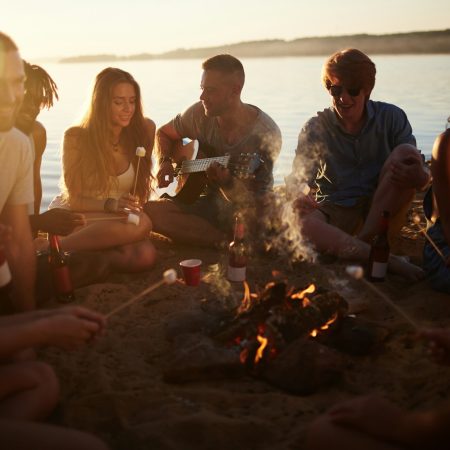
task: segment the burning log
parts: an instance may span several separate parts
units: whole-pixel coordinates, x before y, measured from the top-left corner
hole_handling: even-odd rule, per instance
[[[347,302],[338,294],[334,292],[327,292],[317,293],[309,287],[310,294],[299,290],[295,292],[288,292],[286,283],[269,283],[250,309],[240,314],[231,323],[226,323],[224,329],[215,335],[216,339],[222,342],[232,342],[237,338],[244,340],[254,340],[258,335],[258,326],[264,325],[265,330],[270,330],[270,334],[281,343],[291,341],[299,337],[308,335],[324,327],[328,327],[331,323],[346,315],[348,308]]]

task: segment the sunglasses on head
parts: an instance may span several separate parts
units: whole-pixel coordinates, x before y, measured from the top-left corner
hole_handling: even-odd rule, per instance
[[[331,96],[335,97],[339,97],[341,96],[343,91],[346,90],[349,95],[353,97],[355,97],[359,95],[361,90],[361,88],[345,88],[344,86],[334,85],[328,85],[327,88]]]

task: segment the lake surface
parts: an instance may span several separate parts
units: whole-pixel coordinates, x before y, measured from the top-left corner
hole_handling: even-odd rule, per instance
[[[321,84],[320,77],[324,57],[291,57],[281,58],[242,59],[246,72],[246,83],[242,96],[243,101],[256,105],[266,112],[279,124],[283,137],[282,150],[275,167],[275,183],[280,184],[289,173],[296,146],[297,137],[303,123],[317,112],[330,105],[330,97]],[[391,55],[373,57],[378,73],[375,87],[371,99],[395,104],[405,110],[412,125],[419,149],[429,157],[435,137],[444,129],[447,118],[450,114],[450,55]],[[48,142],[42,165],[43,196],[42,209],[46,209],[50,201],[59,191],[58,184],[61,172],[60,153],[64,130],[77,123],[87,109],[94,78],[107,64],[101,63],[56,64],[58,63],[42,64],[58,84],[60,99],[52,109],[41,113],[39,119],[47,129]],[[145,115],[153,119],[157,126],[161,126],[198,99],[200,93],[201,59],[185,60],[159,60],[115,63],[114,65],[132,73],[141,87]]]

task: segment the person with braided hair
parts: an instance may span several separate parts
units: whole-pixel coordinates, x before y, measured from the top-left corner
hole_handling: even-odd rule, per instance
[[[48,73],[41,67],[23,60],[26,79],[25,84],[25,93],[23,102],[16,119],[15,127],[27,135],[30,141],[34,156],[33,173],[34,204],[30,208],[30,226],[35,233],[40,230],[60,235],[67,235],[78,226],[84,224],[84,216],[61,208],[56,208],[40,214],[40,210],[42,195],[42,186],[40,172],[42,158],[47,142],[46,130],[42,123],[36,120],[41,110],[45,108],[50,109],[58,98],[57,85]]]

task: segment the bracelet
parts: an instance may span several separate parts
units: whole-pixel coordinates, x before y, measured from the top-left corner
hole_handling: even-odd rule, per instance
[[[118,203],[117,199],[113,198],[107,198],[104,203],[104,211],[107,212],[117,212],[118,208]]]
[[[171,157],[167,156],[163,156],[159,158],[159,165],[160,165],[165,162],[169,162],[172,163],[173,161]]]

